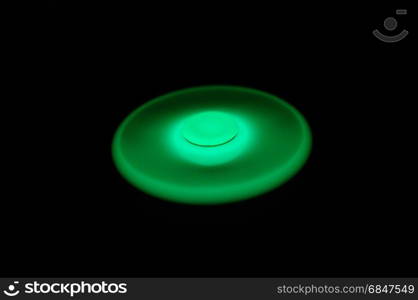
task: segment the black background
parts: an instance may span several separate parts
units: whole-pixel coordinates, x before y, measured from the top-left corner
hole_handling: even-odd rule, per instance
[[[413,228],[416,217],[412,157],[417,152],[413,145],[414,103],[412,49],[413,33],[400,43],[386,44],[376,39],[370,32],[377,27],[384,33],[383,19],[395,15],[395,9],[409,7],[355,4],[284,4],[280,2],[232,3],[200,2],[191,4],[155,2],[151,5],[117,1],[83,2],[50,2],[44,6],[19,7],[32,17],[23,25],[17,21],[5,29],[18,29],[19,34],[12,34],[16,43],[9,44],[14,70],[10,74],[13,90],[10,108],[3,110],[6,132],[3,141],[12,156],[5,156],[7,175],[5,195],[1,201],[2,248],[6,253],[0,270],[2,275],[16,276],[405,276],[416,274],[416,232]],[[226,206],[198,207],[174,204],[147,196],[124,181],[113,166],[110,150],[113,135],[120,122],[136,107],[157,96],[177,89],[206,84],[226,84],[246,86],[270,92],[288,101],[303,113],[311,126],[314,140],[311,157],[301,172],[279,189],[254,199]],[[398,17],[399,27],[411,30],[412,11],[408,15]]]

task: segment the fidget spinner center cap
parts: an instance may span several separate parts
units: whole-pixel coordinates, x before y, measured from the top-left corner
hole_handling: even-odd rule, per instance
[[[222,145],[228,143],[238,135],[238,125],[232,116],[223,112],[213,111],[208,111],[193,115],[185,120],[182,130],[182,135],[189,143],[203,147],[213,147]]]

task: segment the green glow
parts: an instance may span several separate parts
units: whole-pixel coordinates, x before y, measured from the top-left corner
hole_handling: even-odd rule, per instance
[[[136,187],[157,197],[177,202],[193,204],[218,204],[236,201],[256,196],[279,186],[294,175],[303,165],[309,155],[311,144],[311,136],[309,128],[303,116],[295,109],[284,101],[270,94],[252,89],[227,86],[208,86],[181,90],[167,94],[150,101],[133,112],[122,122],[115,135],[112,147],[114,161],[121,174]]]
[[[236,123],[233,118],[222,112],[211,112],[204,112],[193,116],[186,120],[182,131],[184,138],[191,143],[200,146],[218,146],[226,143],[232,140],[238,134],[238,128]]]
[[[240,118],[238,114],[234,121],[234,128],[236,125],[236,131],[238,134],[226,143],[213,147],[204,147],[194,144],[189,143],[185,138],[178,138],[182,136],[182,130],[184,127],[186,122],[181,118],[175,122],[173,122],[173,127],[167,131],[167,141],[169,141],[169,146],[168,146],[177,157],[197,165],[206,166],[214,166],[226,163],[240,156],[246,150],[250,149],[251,131],[250,127],[245,122],[243,118]],[[196,114],[192,114],[192,117],[196,115],[201,115],[198,113]],[[189,118],[185,117],[187,121]]]

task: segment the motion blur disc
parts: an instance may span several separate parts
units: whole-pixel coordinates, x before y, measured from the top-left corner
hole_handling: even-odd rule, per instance
[[[175,91],[156,98],[137,108],[122,122],[115,134],[112,147],[113,157],[116,167],[125,179],[139,189],[157,197],[176,202],[192,204],[221,204],[245,199],[259,195],[279,186],[298,172],[305,162],[311,150],[311,135],[309,127],[303,116],[293,107],[278,97],[258,90],[231,86],[203,86]]]

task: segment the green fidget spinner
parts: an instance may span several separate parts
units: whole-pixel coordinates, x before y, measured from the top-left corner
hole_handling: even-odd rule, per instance
[[[297,173],[306,161],[311,149],[311,135],[309,127],[305,119],[296,109],[276,96],[253,89],[231,86],[204,86],[175,91],[156,98],[137,108],[121,123],[114,137],[112,148],[115,165],[124,178],[139,189],[157,197],[176,202],[192,204],[222,204],[254,197],[277,187]]]

